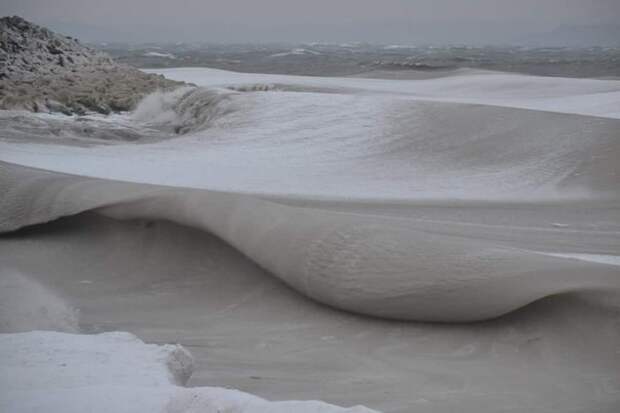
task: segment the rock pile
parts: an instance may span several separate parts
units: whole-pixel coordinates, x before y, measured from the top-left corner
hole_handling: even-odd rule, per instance
[[[143,96],[156,90],[171,90],[182,84],[166,79],[162,76],[144,73],[135,68],[114,62],[109,56],[82,45],[77,39],[57,34],[47,29],[29,22],[17,16],[0,18],[0,109],[21,109],[39,112],[62,112],[66,114],[83,114],[90,111],[106,113],[131,110]]]

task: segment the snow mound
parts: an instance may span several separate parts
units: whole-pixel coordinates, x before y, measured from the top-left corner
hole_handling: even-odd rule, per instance
[[[177,393],[167,407],[167,411],[171,413],[202,413],[206,412],[247,413],[288,413],[292,412],[307,413],[333,413],[337,412],[348,413],[370,413],[374,411],[362,406],[356,406],[349,408],[343,408],[319,401],[289,401],[271,402],[252,395],[235,390],[224,389],[220,388],[203,387],[195,389],[185,389]]]
[[[316,401],[300,402],[272,402],[238,391],[213,387],[193,388],[179,387],[187,381],[193,368],[192,358],[184,348],[178,345],[158,345],[146,344],[131,334],[119,332],[85,335],[37,331],[28,333],[0,334],[0,412],[76,412],[128,413],[132,412],[205,413],[227,412],[234,413],[292,412],[323,413],[339,412],[368,413],[373,411],[363,407],[343,408]]]

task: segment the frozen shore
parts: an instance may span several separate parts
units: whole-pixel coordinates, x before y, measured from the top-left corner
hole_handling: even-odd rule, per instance
[[[45,137],[45,126],[28,133],[8,116],[0,145],[0,253],[3,268],[13,268],[48,287],[80,311],[81,329],[90,332],[128,330],[150,343],[180,342],[195,354],[200,364],[190,385],[224,384],[271,399],[321,399],[340,405],[361,404],[387,412],[496,412],[500,405],[513,412],[614,412],[620,403],[619,309],[620,191],[617,159],[620,155],[620,82],[548,78],[486,73],[460,73],[452,77],[414,81],[247,75],[204,69],[165,70],[166,76],[205,87],[189,95],[152,95],[136,113],[113,119],[141,136],[155,130],[159,139],[105,142],[82,136],[70,141],[59,135]],[[199,107],[200,121],[186,116]],[[445,324],[411,323],[428,320]]]

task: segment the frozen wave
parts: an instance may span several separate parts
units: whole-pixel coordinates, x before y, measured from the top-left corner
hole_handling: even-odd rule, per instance
[[[172,131],[177,134],[185,134],[206,128],[216,119],[225,115],[233,110],[229,101],[229,94],[223,91],[211,89],[194,87],[183,87],[171,92],[156,92],[144,98],[138,105],[134,111],[133,118],[151,127],[157,127]]]
[[[354,212],[355,202],[347,203],[344,211],[298,207],[250,195],[129,183],[67,175],[2,164],[0,171],[0,188],[4,193],[0,231],[7,231],[90,210],[119,219],[161,219],[208,231],[226,241],[283,281],[307,296],[331,306],[359,313],[390,318],[435,321],[473,321],[497,317],[548,295],[585,290],[617,291],[619,287],[616,268],[576,262],[523,250],[515,244],[540,239],[541,231],[525,228],[510,242],[497,242],[496,237],[507,230],[503,226],[490,231],[484,226],[463,227],[458,223],[435,223],[383,215],[381,211],[366,213]],[[618,233],[611,233],[610,244],[617,243]],[[462,212],[475,211],[472,207],[464,204]],[[451,203],[436,203],[436,207],[446,207]],[[567,235],[578,239],[586,234]]]

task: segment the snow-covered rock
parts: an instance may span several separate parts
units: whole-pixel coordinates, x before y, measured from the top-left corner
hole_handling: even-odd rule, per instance
[[[104,113],[129,110],[145,95],[159,89],[169,90],[179,85],[179,82],[170,81],[161,76],[143,73],[137,69],[116,63],[107,55],[84,46],[76,39],[58,34],[29,22],[17,16],[0,18],[0,109],[23,109],[39,112],[83,113],[89,111]]]

